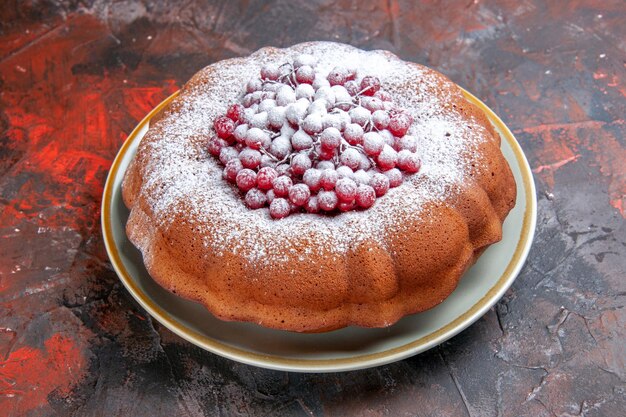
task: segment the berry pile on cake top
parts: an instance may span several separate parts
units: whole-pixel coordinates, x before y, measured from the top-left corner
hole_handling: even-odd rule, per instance
[[[394,103],[390,94],[381,88],[381,81],[375,76],[367,75],[359,79],[355,70],[336,66],[326,77],[316,69],[316,59],[310,55],[300,55],[293,62],[280,65],[267,64],[260,70],[260,78],[253,78],[246,85],[246,93],[240,103],[231,104],[225,115],[216,118],[213,125],[216,135],[209,139],[208,151],[224,164],[223,177],[237,186],[245,196],[245,203],[251,210],[269,206],[269,213],[274,218],[283,218],[295,212],[332,213],[369,208],[392,187],[400,186],[405,176],[418,172],[420,167],[415,138],[407,134],[413,118]]]

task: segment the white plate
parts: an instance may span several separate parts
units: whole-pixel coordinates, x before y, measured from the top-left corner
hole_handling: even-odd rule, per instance
[[[209,351],[237,361],[266,368],[305,372],[335,372],[373,367],[403,359],[431,348],[452,337],[473,323],[498,301],[512,283],[522,267],[532,242],[536,221],[536,204],[535,189],[530,168],[522,150],[510,131],[494,113],[475,97],[465,91],[467,98],[483,109],[502,137],[502,150],[511,167],[517,183],[517,204],[505,220],[502,241],[490,247],[464,276],[457,288],[443,303],[428,311],[406,317],[390,327],[382,329],[367,329],[351,327],[320,334],[302,334],[268,329],[249,323],[225,322],[215,318],[199,304],[182,299],[163,289],[151,279],[144,266],[140,253],[126,237],[125,226],[129,213],[121,198],[121,183],[125,172],[134,155],[140,141],[148,129],[150,118],[171,101],[176,94],[167,99],[148,114],[129,136],[113,163],[105,187],[102,206],[102,226],[105,243],[112,264],[126,288],[151,316],[183,338]]]

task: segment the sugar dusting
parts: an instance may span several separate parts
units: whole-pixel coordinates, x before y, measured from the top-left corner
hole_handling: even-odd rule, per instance
[[[436,95],[425,93],[443,80],[432,72],[421,67],[407,64],[387,52],[375,51],[367,52],[342,44],[318,42],[298,45],[285,49],[262,49],[248,58],[221,61],[198,73],[192,86],[186,87],[180,96],[180,109],[166,117],[148,132],[140,146],[149,147],[147,164],[143,168],[143,193],[162,227],[166,230],[183,210],[189,222],[204,239],[204,245],[213,247],[219,255],[230,251],[253,264],[269,262],[275,265],[306,255],[335,256],[340,257],[363,240],[370,239],[385,247],[386,235],[421,217],[425,202],[444,200],[463,186],[467,163],[464,156],[483,140],[476,129],[469,129],[467,120],[443,110],[450,93],[446,87]],[[258,73],[265,62],[281,63],[291,61],[301,53],[310,53],[319,58],[318,68],[325,74],[337,65],[356,67],[359,76],[376,74],[381,80],[383,87],[392,94],[396,103],[409,111],[415,120],[408,133],[415,136],[422,165],[420,173],[408,176],[400,186],[391,190],[368,210],[347,212],[333,216],[294,214],[282,220],[272,220],[267,208],[252,210],[246,207],[240,192],[222,178],[222,165],[205,150],[213,119],[226,111],[228,105],[240,99],[246,82]]]

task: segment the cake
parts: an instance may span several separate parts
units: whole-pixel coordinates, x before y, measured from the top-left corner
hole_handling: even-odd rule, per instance
[[[166,108],[153,118],[123,179],[123,199],[130,212],[126,230],[130,241],[141,251],[147,271],[158,284],[183,298],[197,301],[222,320],[251,322],[265,327],[300,332],[324,332],[348,326],[387,327],[405,316],[435,307],[450,295],[465,272],[489,245],[502,239],[502,223],[516,202],[516,183],[500,148],[500,137],[481,110],[465,99],[461,89],[440,73],[420,65],[404,61],[387,51],[365,51],[339,43],[309,42],[282,49],[266,47],[246,57],[224,60],[205,67],[191,78]]]

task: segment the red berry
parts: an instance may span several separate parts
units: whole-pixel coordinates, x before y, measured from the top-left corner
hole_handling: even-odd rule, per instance
[[[222,139],[220,139],[216,137],[211,137],[209,140],[208,146],[207,148],[209,153],[214,156],[219,157],[222,148],[228,146],[227,142]]]
[[[341,165],[336,169],[339,179],[344,178],[348,178],[352,179],[354,175],[354,174],[353,170],[349,167],[344,165]]]
[[[361,86],[360,84],[361,90],[363,95],[368,96],[373,96],[376,92],[380,90],[380,85],[381,87],[380,81],[377,77],[371,76],[365,76],[361,81]]]
[[[335,107],[336,107],[342,110],[347,111],[351,108],[352,98],[351,96],[344,86],[340,85],[331,86],[331,90],[335,93]]]
[[[406,135],[401,138],[396,139],[396,146],[398,151],[405,150],[407,150],[411,152],[415,152],[417,149],[417,145],[416,141],[414,137],[410,135]]]
[[[387,129],[383,129],[378,131],[378,132],[381,136],[386,144],[392,147],[395,145],[395,141],[396,139],[392,133],[388,130]]]
[[[362,127],[358,124],[354,123],[349,123],[346,127],[344,131],[344,136],[347,142],[352,145],[358,145],[363,143],[363,139],[364,131]]]
[[[244,112],[244,108],[241,104],[235,103],[237,104],[232,104],[228,109],[226,113],[226,116],[235,122],[242,122],[243,120]]]
[[[383,171],[391,169],[395,167],[398,160],[398,153],[392,148],[388,145],[385,145],[382,152],[378,156],[376,160],[378,167]]]
[[[220,161],[225,165],[231,160],[233,159],[237,159],[238,157],[239,152],[233,147],[229,146],[226,146],[221,148],[219,156]]]
[[[281,160],[291,153],[292,149],[292,146],[290,141],[287,137],[283,136],[277,136],[272,142],[270,146],[270,153],[280,160]]]
[[[293,186],[289,191],[289,198],[290,202],[297,206],[303,206],[310,197],[311,193],[309,187],[305,184],[300,183]]]
[[[383,110],[384,108],[383,102],[379,99],[375,97],[363,97],[362,102],[361,102],[363,106],[364,107],[372,112],[378,111],[379,110]]]
[[[322,160],[318,162],[317,161],[316,168],[322,171],[326,169],[330,169],[335,170],[336,167],[334,162],[329,160]]]
[[[355,123],[363,127],[369,122],[371,116],[371,112],[365,108],[361,106],[356,107],[349,111],[349,114],[351,118],[352,123]]]
[[[289,191],[293,184],[291,178],[285,175],[283,175],[276,178],[273,182],[273,188],[274,192],[277,197],[284,197],[288,195]]]
[[[304,120],[302,124],[302,128],[307,134],[311,135],[319,133],[323,130],[323,121],[321,113],[312,113],[307,116]]]
[[[340,156],[340,162],[344,165],[352,169],[353,170],[357,170],[360,164],[361,156],[359,151],[353,148],[347,148]]]
[[[377,197],[383,196],[389,189],[389,179],[384,174],[378,173],[374,173],[371,178],[369,185],[373,188],[375,192]]]
[[[286,122],[286,118],[285,113],[286,109],[282,106],[277,106],[272,108],[268,112],[268,122],[270,127],[274,129],[279,130]]]
[[[294,150],[298,151],[310,149],[313,144],[313,140],[309,134],[303,130],[298,130],[291,138],[291,144]]]
[[[304,153],[299,153],[291,160],[291,168],[292,172],[296,175],[302,175],[307,169],[311,168],[312,164],[310,157]]]
[[[304,206],[304,208],[307,212],[312,213],[318,213],[320,210],[319,204],[317,196],[311,196],[307,201]]]
[[[316,90],[323,87],[330,87],[330,84],[326,78],[320,77],[316,77],[312,85],[312,87]]]
[[[250,94],[251,93],[262,90],[263,86],[263,82],[259,79],[250,79],[247,84],[246,87],[246,92]]]
[[[337,196],[340,201],[345,202],[349,202],[353,201],[356,195],[357,185],[354,181],[348,178],[342,178],[337,181],[335,188],[335,191]]]
[[[216,118],[214,122],[213,126],[219,138],[225,139],[229,138],[233,133],[235,129],[235,125],[234,121],[226,116],[221,116]]]
[[[251,128],[267,129],[269,124],[268,119],[268,114],[266,110],[262,110],[260,105],[256,114],[251,117],[248,121]],[[262,102],[266,103],[267,101]]]
[[[275,198],[271,203],[269,209],[270,214],[272,218],[277,219],[281,219],[287,217],[291,212],[291,207],[289,203],[286,199],[282,198]]]
[[[331,149],[327,149],[323,148],[320,146],[318,153],[319,159],[323,161],[329,161],[333,159],[336,155],[336,150],[335,148]]]
[[[249,123],[247,122],[252,119],[252,118],[256,112],[256,109],[254,108],[246,108],[244,111],[244,118],[243,122],[245,123]]]
[[[256,168],[260,165],[261,159],[261,153],[257,150],[249,148],[245,148],[240,152],[239,157],[243,166],[246,168],[252,169]]]
[[[388,128],[394,136],[400,137],[404,136],[410,127],[411,121],[410,117],[404,113],[400,113],[391,117]]]
[[[327,100],[323,98],[318,98],[320,99],[314,99],[314,100],[307,108],[307,113],[310,114],[318,114],[321,116],[327,113],[327,107],[329,106]]]
[[[338,85],[344,85],[348,78],[348,71],[344,68],[339,67],[335,67],[329,74],[327,78],[331,86]]]
[[[278,176],[278,174],[274,168],[268,166],[260,169],[257,174],[257,182],[259,189],[264,190],[270,190],[273,186],[273,182]]]
[[[395,168],[394,168],[384,172],[384,174],[389,180],[389,184],[390,188],[393,188],[399,186],[403,181],[403,175],[399,169]]]
[[[274,200],[275,196],[275,194],[274,190],[268,190],[266,194],[267,202],[270,203]]]
[[[257,176],[256,172],[250,169],[244,168],[237,173],[236,179],[236,183],[239,189],[243,191],[248,191],[256,186],[256,176]]]
[[[335,209],[338,203],[338,198],[334,191],[320,191],[317,196],[320,209],[327,211],[331,211]]]
[[[267,197],[265,193],[257,188],[253,188],[246,192],[245,199],[244,199],[247,206],[252,209],[257,209],[261,208],[265,206],[267,202]]]
[[[358,169],[354,174],[352,178],[357,184],[361,184],[368,185],[371,179],[371,174],[366,171],[362,169]]]
[[[340,114],[336,113],[328,113],[322,117],[323,123],[323,128],[326,129],[332,127],[340,131],[344,130],[347,124]],[[348,119],[347,122],[350,123],[349,115],[346,113],[342,113],[347,115]]]
[[[382,129],[386,129],[389,124],[390,120],[390,116],[389,115],[386,111],[382,110],[377,110],[373,112],[372,117],[372,121],[375,127],[380,130]]]
[[[322,149],[332,150],[338,147],[341,143],[342,136],[338,129],[333,127],[329,127],[322,132],[320,136],[320,142]]]
[[[320,176],[320,186],[328,191],[333,190],[339,178],[337,172],[333,169],[324,169]]]
[[[284,85],[277,90],[276,99],[276,104],[279,106],[286,106],[295,102],[296,102],[296,94],[292,87],[288,85]]]
[[[367,208],[371,207],[374,203],[376,199],[376,195],[375,191],[372,187],[368,185],[361,184],[357,187],[356,198],[356,203],[359,207],[363,208]]]
[[[367,154],[367,155],[372,156],[376,156],[381,153],[385,144],[383,139],[378,133],[374,132],[369,132],[364,135],[363,144],[363,148]]]
[[[262,154],[261,158],[260,165],[261,168],[270,167],[274,167],[275,163],[275,160],[271,157],[266,154]]]
[[[306,115],[308,107],[308,99],[300,99],[296,102],[288,105],[287,104],[285,113],[286,119],[294,126],[298,126],[302,121]]]
[[[285,163],[284,163],[276,166],[275,168],[279,176],[284,175],[289,175],[290,165]]]
[[[344,86],[349,94],[354,97],[360,90],[359,84],[355,81],[351,80],[345,83]]]
[[[394,112],[398,111],[398,107],[396,106],[394,102],[390,101],[383,101],[384,110],[392,112]]]
[[[295,72],[296,80],[299,83],[312,84],[315,78],[315,72],[312,67],[307,65],[303,65],[298,68]]]
[[[239,159],[232,159],[226,163],[225,167],[223,172],[224,178],[231,182],[236,182],[236,177],[239,171],[240,171],[244,168]]]
[[[280,76],[280,70],[278,66],[273,64],[267,64],[261,69],[260,74],[262,79],[277,81]]]
[[[252,108],[252,106],[259,103],[260,101],[260,96],[257,91],[254,93],[245,95],[242,102],[244,107],[247,109]],[[246,117],[246,113],[244,113],[244,117]],[[256,112],[254,111],[251,113],[253,114]]]
[[[331,109],[336,101],[336,98],[334,92],[330,86],[324,86],[317,89],[317,90],[314,96],[314,100],[316,101],[320,100],[324,100],[326,104],[326,110],[331,110]]]
[[[350,211],[355,209],[356,205],[355,201],[353,200],[352,200],[348,202],[344,201],[340,201],[337,206],[340,211],[345,212]]]
[[[411,152],[407,150],[403,150],[398,153],[398,159],[397,164],[400,169],[405,171],[409,173],[414,173],[418,172],[421,166],[421,162],[417,154]]]
[[[296,91],[296,99],[304,98],[308,99],[312,99],[315,95],[315,91],[313,87],[309,84],[301,84],[296,87],[295,93]]]
[[[364,170],[368,170],[370,169],[372,165],[372,161],[370,159],[367,155],[362,153],[361,156],[360,164],[359,165],[359,169]]]
[[[271,139],[268,133],[256,127],[253,127],[247,131],[245,140],[245,144],[249,147],[253,149],[268,148],[271,144]]]
[[[278,83],[263,83],[263,91],[265,92],[269,92],[276,93],[278,90],[283,84],[276,82]]]
[[[314,168],[310,168],[305,171],[303,175],[303,183],[307,185],[311,191],[315,192],[320,189],[321,170]]]
[[[239,143],[244,143],[247,133],[248,129],[248,125],[246,124],[239,124],[235,129],[233,135],[234,139]]]

